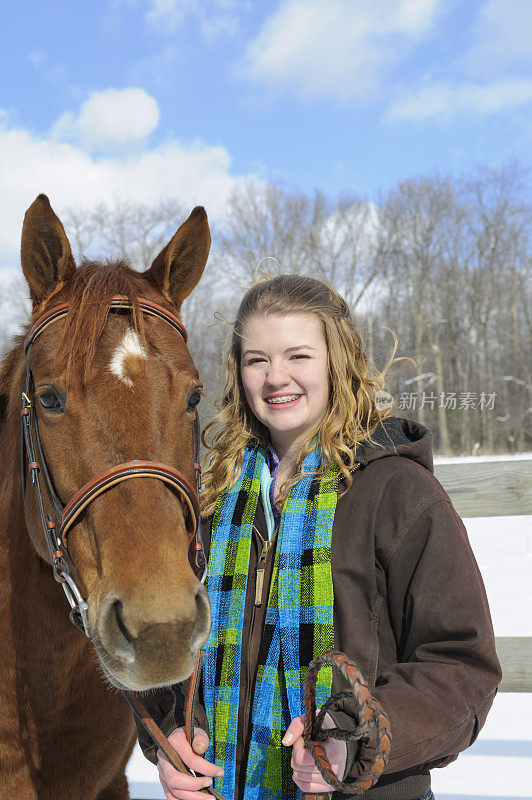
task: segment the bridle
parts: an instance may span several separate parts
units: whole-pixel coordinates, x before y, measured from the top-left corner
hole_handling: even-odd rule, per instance
[[[132,478],[157,478],[177,492],[183,507],[189,542],[189,558],[193,571],[201,582],[205,580],[206,569],[201,532],[201,521],[198,494],[201,487],[201,469],[199,463],[200,435],[197,410],[193,424],[193,447],[195,486],[175,467],[149,460],[135,460],[118,464],[100,473],[82,486],[65,505],[56,493],[43,451],[35,405],[34,383],[29,361],[32,345],[40,334],[50,325],[68,314],[69,304],[65,302],[48,310],[36,320],[25,340],[24,349],[26,358],[24,387],[21,414],[22,431],[21,442],[21,464],[23,497],[26,489],[26,458],[31,475],[31,482],[36,489],[43,529],[50,552],[54,577],[62,585],[71,608],[70,620],[89,637],[88,604],[83,597],[72,575],[75,566],[68,548],[67,535],[81,514],[93,500],[117,484]],[[137,304],[144,314],[161,319],[167,323],[187,341],[186,329],[178,317],[153,301],[139,297]],[[133,309],[132,303],[127,296],[118,295],[111,297],[109,312]],[[55,520],[45,512],[40,476],[42,472],[55,512]]]

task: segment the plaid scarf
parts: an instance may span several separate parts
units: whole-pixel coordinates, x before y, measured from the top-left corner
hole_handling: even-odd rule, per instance
[[[303,713],[303,684],[306,668],[312,659],[334,647],[331,548],[332,525],[337,501],[338,469],[330,466],[320,480],[304,474],[318,469],[322,459],[321,449],[315,448],[303,461],[303,475],[290,492],[282,511],[263,634],[261,641],[251,715],[252,732],[246,774],[245,800],[296,800],[300,791],[293,782],[290,764],[291,748],[281,746],[281,739],[291,720]],[[203,693],[212,740],[206,757],[225,769],[224,777],[215,780],[215,788],[231,799],[235,791],[235,766],[244,607],[254,520],[260,493],[260,481],[265,458],[264,448],[247,446],[241,472],[236,484],[220,497],[214,513],[207,581],[213,620],[210,636],[205,646],[203,669]],[[315,698],[319,707],[331,694],[332,669],[327,665],[319,672]]]

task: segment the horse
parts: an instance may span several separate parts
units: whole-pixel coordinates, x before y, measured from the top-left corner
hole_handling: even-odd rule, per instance
[[[201,393],[200,379],[187,348],[179,307],[200,280],[209,254],[210,234],[205,210],[197,206],[145,272],[136,272],[125,261],[107,262],[84,261],[76,266],[65,230],[45,195],[39,195],[26,212],[22,229],[21,261],[32,304],[32,318],[23,335],[17,336],[0,369],[0,800],[125,800],[129,795],[125,771],[137,734],[129,706],[119,689],[141,692],[187,679],[211,626],[208,595],[189,559],[189,543],[199,511],[194,495],[197,406]],[[62,586],[73,609],[71,625]]]

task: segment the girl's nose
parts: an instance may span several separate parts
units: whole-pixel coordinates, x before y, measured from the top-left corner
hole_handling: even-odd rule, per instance
[[[282,362],[271,361],[268,368],[266,376],[267,383],[272,386],[283,386],[288,384],[291,379],[290,374]]]

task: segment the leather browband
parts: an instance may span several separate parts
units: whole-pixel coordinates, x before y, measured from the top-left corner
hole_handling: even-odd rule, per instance
[[[24,347],[24,352],[27,353],[28,348],[50,323],[65,316],[68,312],[70,303],[66,302],[57,305],[50,309],[38,318],[30,330],[25,340]],[[171,312],[154,302],[143,298],[138,298],[138,304],[139,308],[149,315],[160,318],[167,322],[179,332],[186,343],[187,340],[187,332],[185,327],[181,320]],[[131,309],[132,305],[127,296],[123,295],[116,295],[112,297],[109,305],[110,309]]]

